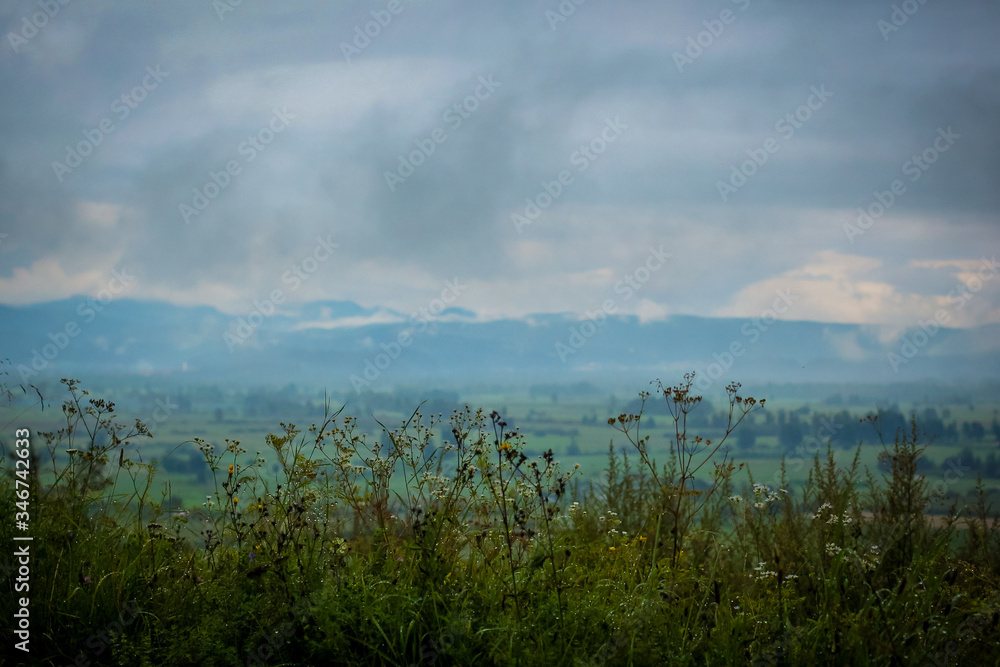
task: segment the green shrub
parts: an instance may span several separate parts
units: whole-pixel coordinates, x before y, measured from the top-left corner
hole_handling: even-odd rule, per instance
[[[113,403],[90,397],[69,379],[61,429],[38,435],[32,497],[31,657],[39,664],[70,665],[81,656],[93,664],[145,665],[322,664],[446,665],[967,664],[996,658],[999,607],[1000,531],[981,485],[966,525],[959,507],[939,526],[924,515],[934,491],[915,471],[923,450],[915,425],[883,447],[884,471],[862,472],[858,455],[846,469],[835,466],[832,448],[816,460],[801,492],[754,483],[721,447],[745,417],[765,405],[729,386],[729,421],[719,441],[688,434],[688,417],[699,405],[690,374],[676,387],[656,386],[674,423],[674,436],[661,444],[639,430],[649,393],[640,394],[639,411],[608,420],[631,445],[631,456],[610,450],[604,482],[581,490],[575,469],[563,471],[551,451],[528,457],[525,437],[499,414],[465,407],[446,418],[414,414],[377,437],[361,432],[355,419],[327,406],[323,422],[304,431],[289,423],[264,440],[280,464],[276,479],[237,440],[190,442],[212,470],[212,488],[203,506],[177,513],[171,506],[169,485],[155,498],[156,462],[143,462],[132,442],[149,434],[144,424],[122,425]],[[0,539],[14,543],[15,477],[0,480]],[[14,569],[6,568],[3,614],[14,617]],[[11,647],[15,638],[6,623],[3,640]]]

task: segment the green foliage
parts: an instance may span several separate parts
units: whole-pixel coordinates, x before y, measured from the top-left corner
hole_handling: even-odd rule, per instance
[[[883,447],[881,470],[863,472],[857,455],[847,468],[835,466],[833,448],[817,457],[801,494],[780,486],[761,485],[729,458],[723,442],[764,402],[740,396],[738,383],[729,386],[729,418],[721,440],[688,434],[701,398],[692,394],[692,374],[676,387],[656,385],[674,434],[662,444],[640,430],[649,393],[640,393],[637,412],[609,419],[632,451],[618,456],[612,440],[604,483],[581,490],[576,469],[563,470],[551,450],[529,457],[524,436],[498,413],[456,408],[447,418],[415,412],[373,438],[327,402],[324,420],[304,431],[286,422],[262,443],[279,463],[276,475],[264,467],[265,457],[230,439],[217,445],[200,438],[183,445],[204,458],[212,473],[211,490],[200,508],[171,508],[169,483],[155,493],[156,463],[144,461],[134,440],[149,435],[144,424],[122,425],[111,402],[92,398],[69,379],[61,429],[36,436],[32,503],[31,656],[38,664],[201,665],[263,664],[438,665],[969,664],[993,660],[999,635],[1000,529],[980,483],[976,503],[935,523],[925,512],[935,492],[916,472],[923,449],[915,423]],[[0,480],[0,539],[12,545],[15,506],[14,477]],[[13,617],[15,567],[4,568],[3,614]],[[3,641],[13,646],[10,624],[4,624]]]

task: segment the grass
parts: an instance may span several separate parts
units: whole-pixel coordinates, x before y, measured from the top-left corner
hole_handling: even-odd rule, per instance
[[[916,428],[886,437],[879,452],[885,471],[829,449],[809,458],[802,486],[789,487],[785,467],[777,479],[757,480],[727,453],[727,440],[765,405],[729,386],[728,424],[710,440],[688,432],[687,417],[699,407],[688,375],[683,382],[641,394],[641,410],[608,420],[632,447],[624,456],[611,447],[602,479],[585,483],[572,463],[564,470],[550,449],[528,457],[538,446],[497,414],[467,407],[446,416],[415,412],[375,437],[362,433],[356,419],[327,405],[324,420],[304,430],[288,423],[264,439],[265,454],[250,454],[239,440],[185,442],[211,465],[211,490],[201,506],[173,509],[156,464],[136,459],[134,443],[149,436],[144,424],[119,419],[114,403],[92,397],[70,380],[60,429],[31,435],[30,663],[138,665],[331,664],[356,665],[589,665],[1000,664],[1000,531],[982,485],[968,507],[954,506],[943,522],[926,515],[940,489],[914,473],[924,448]],[[17,479],[12,473],[1,480],[0,539],[14,545]],[[17,603],[15,562],[6,561],[2,612],[12,619]],[[646,400],[664,401],[670,413],[649,434],[642,424]],[[5,624],[5,647],[19,641]]]

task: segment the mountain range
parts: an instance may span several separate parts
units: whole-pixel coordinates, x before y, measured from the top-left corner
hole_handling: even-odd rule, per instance
[[[337,390],[390,389],[394,385],[431,382],[438,386],[490,383],[506,385],[589,381],[598,384],[647,381],[659,377],[672,382],[687,371],[696,371],[698,389],[720,388],[730,381],[887,383],[932,380],[955,382],[995,379],[1000,365],[1000,324],[959,330],[926,323],[899,332],[876,326],[800,321],[718,318],[678,315],[659,321],[641,321],[633,316],[597,314],[592,320],[565,313],[536,314],[524,318],[481,321],[469,310],[450,308],[412,318],[386,308],[367,308],[349,301],[324,301],[278,307],[266,302],[247,315],[231,316],[212,307],[123,299],[104,302],[88,297],[20,306],[0,306],[0,359],[10,359],[10,380],[35,384],[64,377],[121,376],[158,376],[184,382],[314,384]]]

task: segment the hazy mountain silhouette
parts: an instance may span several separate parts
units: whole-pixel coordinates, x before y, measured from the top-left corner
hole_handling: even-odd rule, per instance
[[[440,383],[627,381],[673,376],[691,370],[742,381],[813,382],[895,382],[926,379],[963,380],[994,378],[1000,365],[1000,326],[939,330],[930,336],[916,328],[904,334],[913,347],[905,347],[901,338],[881,342],[876,327],[801,321],[777,321],[768,326],[741,319],[674,316],[665,321],[643,323],[631,316],[610,317],[604,322],[580,321],[568,314],[536,314],[526,318],[478,322],[468,310],[451,309],[435,320],[419,322],[390,309],[366,308],[348,301],[327,301],[293,305],[272,314],[234,317],[207,306],[178,306],[165,303],[122,299],[105,305],[80,297],[26,306],[0,306],[0,355],[14,363],[13,379],[52,379],[110,374],[163,375],[183,374],[184,381],[239,382],[317,382],[333,388],[349,388],[352,380],[387,385],[430,378]],[[895,352],[898,371],[894,373],[889,354]]]

